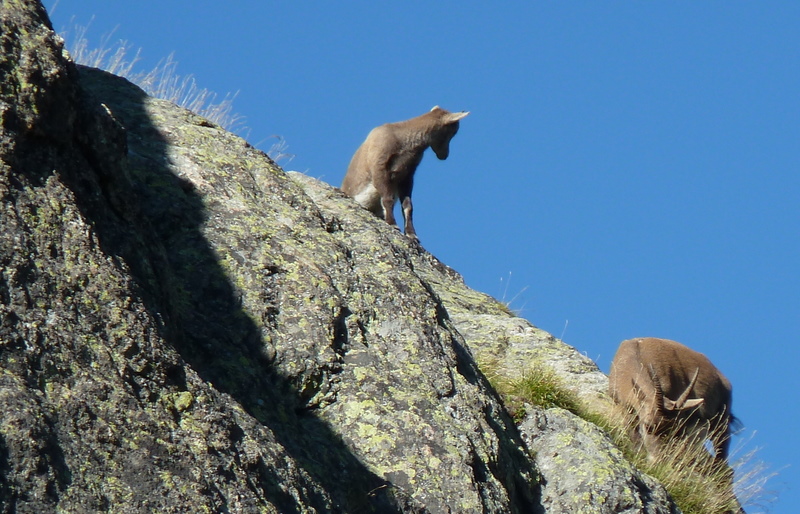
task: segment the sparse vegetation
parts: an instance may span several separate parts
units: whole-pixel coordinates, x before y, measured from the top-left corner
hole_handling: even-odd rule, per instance
[[[61,31],[61,35],[65,40],[68,51],[75,62],[87,66],[98,68],[125,78],[136,84],[153,97],[170,101],[206,118],[210,121],[231,132],[240,133],[248,132],[245,126],[245,118],[233,111],[233,101],[239,93],[227,94],[221,101],[217,102],[217,94],[206,89],[198,87],[193,75],[179,75],[177,71],[178,63],[171,54],[157,63],[153,69],[146,72],[136,71],[136,66],[140,62],[141,49],[134,51],[129,41],[121,40],[112,41],[113,31],[102,38],[99,47],[93,48],[87,38],[88,24],[83,26],[73,22],[71,27]],[[266,153],[275,161],[290,161],[293,155],[287,152],[287,144],[281,136],[270,136],[278,139]]]
[[[756,449],[738,457],[735,448],[729,459],[731,467],[719,466],[704,445],[705,441],[688,441],[684,438],[668,436],[663,453],[655,459],[649,459],[645,451],[629,436],[636,421],[635,416],[616,407],[609,413],[594,412],[586,408],[575,393],[566,387],[554,371],[542,363],[534,363],[517,379],[511,379],[501,373],[498,362],[482,362],[480,367],[501,397],[515,422],[520,423],[527,414],[525,406],[530,405],[543,409],[558,407],[565,409],[598,426],[608,433],[614,443],[637,468],[659,480],[666,488],[684,514],[704,514],[730,511],[737,512],[737,501],[751,508],[768,505],[774,495],[766,489],[766,482],[777,474],[768,470],[764,464],[756,459]],[[731,475],[735,471],[735,482],[731,488]]]
[[[520,316],[524,310],[525,304],[524,304],[518,308],[512,308],[512,303],[516,301],[528,288],[528,286],[526,286],[521,289],[512,297],[508,298],[512,275],[511,271],[509,271],[507,280],[502,277],[500,279],[501,285],[504,285],[500,303],[504,305],[508,312],[515,315]]]

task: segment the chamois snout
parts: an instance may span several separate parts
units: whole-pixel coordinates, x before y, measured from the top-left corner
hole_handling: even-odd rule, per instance
[[[445,144],[443,148],[433,148],[435,154],[439,160],[446,160],[449,155],[449,145]]]

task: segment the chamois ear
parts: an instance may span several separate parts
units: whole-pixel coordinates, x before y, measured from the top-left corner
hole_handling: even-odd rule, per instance
[[[445,122],[448,123],[452,123],[457,122],[465,117],[469,114],[469,111],[463,111],[461,112],[453,113],[449,113],[445,118]]]

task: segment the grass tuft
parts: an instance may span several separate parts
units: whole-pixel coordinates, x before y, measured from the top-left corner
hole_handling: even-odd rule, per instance
[[[518,308],[512,308],[512,304],[529,288],[526,286],[521,289],[512,297],[508,300],[509,289],[511,282],[512,274],[509,270],[508,279],[500,278],[501,287],[505,281],[500,302],[500,303],[504,305],[506,310],[509,314],[513,314],[517,316],[521,316],[521,314],[525,309],[525,304]]]
[[[159,62],[151,71],[130,74],[127,78],[141,87],[152,96],[170,101],[196,113],[232,132],[244,129],[244,118],[232,111],[233,103],[238,93],[228,94],[219,102],[216,101],[217,95],[207,89],[198,87],[193,76],[189,75],[182,76],[177,73],[177,63],[174,59],[174,54],[170,54]]]
[[[492,385],[502,398],[506,407],[516,422],[520,422],[527,414],[525,407],[526,403],[544,409],[556,407],[562,408],[579,415],[582,411],[581,404],[576,394],[564,386],[557,374],[546,365],[539,363],[534,363],[525,370],[519,378],[511,379],[503,375],[498,362],[484,362],[480,367]]]
[[[234,132],[243,128],[243,117],[232,112],[233,102],[236,96],[228,94],[222,101],[216,102],[217,95],[207,89],[198,87],[192,74],[182,76],[177,73],[177,62],[172,54],[161,60],[152,70],[145,72],[135,72],[137,63],[141,60],[141,48],[133,52],[131,43],[124,40],[111,41],[116,28],[101,38],[100,46],[95,48],[91,46],[87,34],[91,22],[85,26],[77,24],[73,19],[71,29],[62,30],[61,35],[65,40],[68,51],[76,63],[105,70],[111,73],[125,78],[136,84],[151,96],[169,101],[205,117],[210,121],[230,131]]]

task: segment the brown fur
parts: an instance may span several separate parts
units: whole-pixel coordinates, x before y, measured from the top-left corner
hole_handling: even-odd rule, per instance
[[[411,198],[414,174],[427,148],[431,147],[441,161],[449,156],[449,142],[458,131],[459,123],[469,112],[451,113],[437,106],[425,114],[405,121],[385,124],[373,129],[353,156],[341,187],[342,191],[353,198],[361,205],[390,224],[396,226],[393,210],[395,202],[400,198],[405,224],[405,234],[412,239],[417,240],[412,218],[413,208]]]
[[[642,441],[649,455],[653,456],[659,450],[662,434],[676,432],[688,437],[696,434],[707,435],[712,441],[717,459],[723,461],[728,457],[730,425],[734,418],[731,413],[732,389],[730,382],[709,360],[706,356],[674,341],[655,338],[642,338],[622,341],[612,363],[609,381],[610,394],[615,401],[627,407],[635,413],[638,419],[637,434],[631,434]]]

